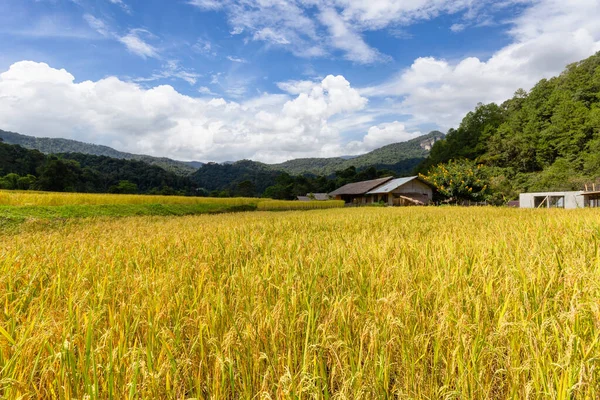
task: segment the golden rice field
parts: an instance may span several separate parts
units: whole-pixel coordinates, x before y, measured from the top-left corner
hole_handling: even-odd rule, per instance
[[[125,205],[148,204],[213,204],[240,205],[255,204],[261,199],[253,198],[218,198],[175,196],[147,195],[107,194],[73,193],[41,192],[29,191],[18,191],[0,190],[0,206],[53,206],[76,205]]]
[[[141,205],[145,204],[182,205],[212,205],[235,206],[252,205],[261,210],[286,210],[323,209],[344,207],[344,201],[306,201],[308,202],[263,199],[259,198],[221,198],[176,196],[142,195],[102,194],[45,192],[0,190],[0,206],[62,206],[85,205]]]
[[[33,224],[13,234],[0,234],[0,398],[121,399],[386,399],[600,399],[600,214],[594,210],[531,210],[480,208],[354,208],[271,213],[261,212],[183,217],[144,217],[73,220],[51,226]]]

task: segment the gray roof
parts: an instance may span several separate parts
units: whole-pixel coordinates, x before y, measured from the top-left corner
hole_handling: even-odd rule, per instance
[[[407,177],[394,179],[388,182],[383,185],[377,187],[368,192],[367,194],[382,194],[389,193],[406,184],[416,179],[430,186],[432,186],[428,183],[417,176],[413,176],[411,177]]]
[[[337,189],[329,194],[330,196],[347,195],[362,195],[375,188],[393,179],[392,177],[386,177],[373,180],[365,181],[354,183],[348,184]]]
[[[311,200],[320,201],[325,201],[330,199],[327,193],[309,193],[305,196],[297,196],[297,199],[301,201],[313,201]]]

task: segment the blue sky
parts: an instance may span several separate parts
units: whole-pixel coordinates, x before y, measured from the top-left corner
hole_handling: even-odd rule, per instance
[[[0,4],[0,128],[37,136],[63,137],[113,146],[120,150],[189,160],[222,161],[247,158],[268,162],[297,158],[363,153],[386,144],[407,140],[434,129],[446,130],[457,125],[462,117],[479,102],[504,101],[518,88],[529,89],[537,80],[559,73],[565,65],[600,51],[600,0],[478,0],[82,0],[3,0]]]

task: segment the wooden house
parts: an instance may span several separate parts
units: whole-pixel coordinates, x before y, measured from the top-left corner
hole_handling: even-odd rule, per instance
[[[367,204],[367,192],[368,192],[385,183],[393,179],[392,177],[386,177],[372,180],[353,183],[348,184],[337,189],[329,194],[329,196],[336,200],[343,200],[348,204]]]
[[[395,206],[424,205],[431,203],[433,196],[433,187],[429,183],[417,176],[394,179],[390,177],[354,183],[346,185],[328,194],[338,200],[343,200],[347,203],[356,204],[367,204],[383,202],[389,205]]]
[[[388,181],[384,184],[377,187],[366,193],[367,197],[367,202],[374,203],[383,202],[391,206],[401,206],[424,205],[430,204],[433,199],[433,187],[431,184],[417,176],[399,178]]]

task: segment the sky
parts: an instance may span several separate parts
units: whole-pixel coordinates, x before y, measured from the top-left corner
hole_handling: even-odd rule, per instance
[[[600,0],[0,0],[0,129],[41,137],[59,137],[106,145],[122,151],[187,160],[224,162],[245,159],[274,163],[296,158],[362,154],[387,144],[409,140],[435,129],[445,132],[459,124],[464,115],[479,103],[504,102],[519,88],[529,90],[538,80],[558,75],[567,64],[589,57],[600,50]]]

